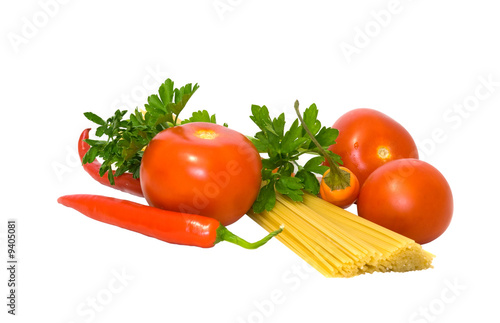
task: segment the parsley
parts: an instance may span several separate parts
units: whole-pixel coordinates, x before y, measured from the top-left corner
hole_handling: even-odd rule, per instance
[[[342,163],[340,157],[327,149],[334,143],[338,135],[338,130],[330,127],[322,127],[320,122],[317,118],[318,110],[315,104],[306,109],[301,116],[298,110],[298,100],[295,105],[299,118],[292,123],[289,129],[285,133],[285,117],[284,113],[272,119],[266,106],[252,105],[252,114],[250,118],[260,129],[255,136],[250,138],[260,153],[267,153],[268,157],[263,159],[262,179],[264,183],[253,206],[253,212],[259,213],[265,210],[269,211],[274,207],[276,199],[276,192],[289,197],[295,201],[303,201],[304,190],[317,196],[320,186],[315,174],[323,175],[330,167],[322,165],[326,158],[330,160],[330,164],[333,168]],[[304,154],[312,154],[317,156],[310,159],[302,167],[298,162],[299,157]],[[296,175],[291,175],[296,169]]]
[[[84,113],[85,117],[98,125],[95,133],[97,137],[107,136],[107,140],[99,140],[87,139],[86,141],[91,147],[83,159],[83,163],[91,163],[98,157],[102,158],[103,162],[99,171],[101,177],[108,171],[109,182],[114,185],[114,178],[126,172],[132,173],[135,178],[139,177],[140,164],[142,159],[143,150],[156,134],[179,123],[179,115],[191,97],[199,87],[197,83],[193,86],[190,82],[179,89],[174,87],[174,82],[168,78],[159,88],[158,94],[149,95],[143,111],[137,108],[126,117],[128,110],[118,110],[109,118],[105,120],[91,112]],[[194,112],[190,118],[181,121],[182,124],[190,122],[216,122],[215,115],[210,116],[206,110]],[[113,167],[117,169],[114,175],[112,171]]]
[[[201,122],[216,123],[216,116],[214,115],[210,116],[208,112],[209,111],[204,110],[202,111],[193,112],[192,116],[188,119],[182,120],[181,124],[184,124],[194,122]],[[223,126],[228,127],[227,123],[224,123]]]

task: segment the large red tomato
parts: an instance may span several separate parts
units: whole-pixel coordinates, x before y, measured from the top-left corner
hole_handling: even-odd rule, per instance
[[[335,144],[328,149],[337,154],[341,157],[345,167],[351,170],[357,177],[361,187],[369,175],[377,168],[391,160],[406,158],[418,158],[418,153],[416,145],[413,139],[405,128],[388,116],[378,111],[370,109],[356,109],[348,112],[343,115],[334,123],[333,128],[339,129],[339,134]]]
[[[181,212],[199,214],[217,219],[224,225],[228,225],[239,219],[250,209],[258,194],[261,183],[261,159],[255,147],[245,136],[238,132],[219,125],[210,123],[196,122],[166,129],[155,136],[148,145],[143,156],[140,169],[141,187],[147,201],[150,205],[164,209]]]
[[[447,228],[451,220],[453,211],[453,199],[450,187],[443,175],[435,168],[428,163],[415,159],[402,159],[392,161],[380,167],[371,174],[365,182],[360,192],[357,203],[358,215],[410,238],[421,244],[429,242],[440,236]]]

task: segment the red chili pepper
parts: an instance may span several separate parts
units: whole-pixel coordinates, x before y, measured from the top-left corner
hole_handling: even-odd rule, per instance
[[[91,163],[87,163],[83,165],[84,170],[93,178],[100,183],[106,186],[128,193],[141,197],[143,197],[140,180],[133,177],[133,175],[129,173],[125,173],[121,175],[114,178],[115,184],[111,184],[107,176],[107,172],[101,177],[99,174],[99,170],[102,164],[95,160]],[[90,148],[90,145],[85,142],[84,140],[89,138],[89,134],[90,128],[83,131],[79,139],[78,144],[78,150],[81,162],[84,156]],[[113,174],[115,173],[113,170]]]
[[[208,248],[213,246],[221,241],[227,241],[248,249],[255,249],[263,245],[273,237],[281,232],[282,228],[272,232],[262,239],[254,243],[250,243],[240,238],[232,233],[215,219],[198,215],[174,212],[160,209],[125,200],[96,195],[77,194],[62,196],[57,200],[60,204],[70,207],[95,220],[113,225],[149,236],[170,243]]]

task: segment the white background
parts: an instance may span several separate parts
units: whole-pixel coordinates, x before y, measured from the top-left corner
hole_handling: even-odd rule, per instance
[[[244,0],[166,1],[3,1],[0,10],[0,64],[2,206],[0,257],[6,266],[6,222],[12,218],[18,220],[18,316],[7,315],[7,306],[0,306],[2,321],[13,322],[345,322],[493,322],[498,315],[498,238],[498,132],[500,93],[500,48],[498,35],[500,7],[496,1],[284,1]],[[327,279],[315,272],[306,271],[301,259],[276,240],[256,251],[248,251],[224,242],[211,249],[172,245],[93,221],[55,202],[60,194],[93,193],[145,202],[95,183],[80,167],[76,158],[76,142],[82,129],[93,125],[82,116],[88,110],[108,117],[118,108],[132,109],[145,103],[145,95],[155,93],[161,82],[169,76],[180,86],[190,81],[201,86],[186,108],[185,116],[198,109],[206,109],[238,131],[251,135],[257,130],[248,117],[251,104],[267,105],[275,116],[284,111],[293,118],[292,104],[297,98],[304,108],[315,101],[322,124],[331,125],[343,112],[360,107],[379,109],[405,126],[420,146],[422,159],[436,166],[448,179],[455,197],[455,214],[447,233],[424,247],[437,255],[433,270],[401,274],[372,274],[349,279]],[[250,240],[260,238],[266,232],[246,216],[229,229]],[[7,302],[7,271],[2,269],[0,284],[1,305]],[[489,92],[483,84],[490,81]],[[350,47],[350,54],[341,50]]]

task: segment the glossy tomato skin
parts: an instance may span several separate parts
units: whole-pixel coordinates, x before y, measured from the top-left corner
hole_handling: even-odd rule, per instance
[[[348,112],[343,115],[334,123],[333,128],[338,129],[339,134],[335,144],[329,147],[331,151],[339,155],[342,159],[344,166],[352,171],[357,177],[361,187],[372,171],[390,161],[403,158],[418,158],[419,157],[416,145],[413,139],[406,129],[394,120],[381,112],[371,109],[356,109]]]
[[[361,189],[357,203],[358,215],[369,220],[412,239],[421,244],[427,243],[439,237],[449,226],[453,212],[453,199],[450,187],[443,175],[435,168],[426,162],[415,159],[400,159],[388,163],[375,170],[368,178]]]
[[[196,122],[166,129],[155,136],[150,142],[145,151],[142,159],[140,171],[141,187],[147,202],[151,205],[162,209],[195,214],[199,214],[217,219],[224,225],[228,225],[239,219],[250,209],[258,194],[261,183],[261,159],[254,145],[241,133],[222,126],[210,123]]]

